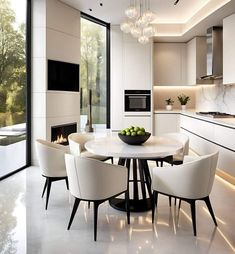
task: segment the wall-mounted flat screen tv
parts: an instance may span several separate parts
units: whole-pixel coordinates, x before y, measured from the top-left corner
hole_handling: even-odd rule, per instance
[[[67,91],[72,91],[79,92],[79,64],[76,64],[58,61],[52,60],[48,60],[48,90]]]

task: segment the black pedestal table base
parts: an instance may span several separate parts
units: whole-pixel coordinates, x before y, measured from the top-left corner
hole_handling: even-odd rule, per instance
[[[132,159],[128,158],[120,158],[118,164],[124,166],[125,164],[128,169],[128,177],[129,187],[132,182],[133,186],[133,196],[132,200],[130,197],[130,211],[133,212],[142,212],[146,211],[151,210],[152,205],[151,198],[152,200],[151,185],[151,177],[149,172],[149,168],[146,160],[133,158]],[[117,210],[126,211],[125,203],[125,199],[119,198],[114,198],[109,201],[111,206]],[[130,176],[130,167],[132,161],[133,169],[133,179],[130,179],[129,174]],[[137,165],[137,160],[138,162],[138,168]],[[138,176],[138,171],[139,173],[139,179]],[[137,184],[140,183],[140,186]],[[146,191],[147,188],[147,193]]]

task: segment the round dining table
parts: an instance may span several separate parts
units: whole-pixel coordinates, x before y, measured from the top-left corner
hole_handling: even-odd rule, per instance
[[[98,137],[85,143],[85,148],[90,152],[94,154],[109,157],[119,158],[118,164],[128,167],[128,174],[129,192],[131,191],[130,184],[134,185],[130,194],[130,211],[135,212],[142,212],[150,210],[152,205],[151,198],[152,198],[151,183],[151,176],[147,161],[151,159],[163,158],[169,156],[179,153],[183,148],[182,144],[176,140],[164,137],[151,136],[143,145],[129,145],[120,140],[117,134],[116,133],[110,134],[104,137]],[[124,211],[126,210],[125,202],[125,198],[114,198],[110,200],[110,204],[113,208]]]

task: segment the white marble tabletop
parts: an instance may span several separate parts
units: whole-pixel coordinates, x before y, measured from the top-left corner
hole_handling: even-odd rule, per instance
[[[160,157],[164,157],[175,154],[181,151],[182,147],[181,143],[171,139],[163,137],[159,137],[151,136],[144,144],[140,145],[129,145],[120,140],[118,136],[114,134],[106,137],[98,137],[93,140],[89,141],[85,143],[85,148],[90,152],[94,154],[105,156],[111,156],[117,158],[143,158],[141,159]]]

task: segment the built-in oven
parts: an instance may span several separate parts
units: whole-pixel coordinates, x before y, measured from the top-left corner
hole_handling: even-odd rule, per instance
[[[125,98],[125,112],[150,112],[151,110],[151,91],[149,90],[125,90],[124,94]]]

